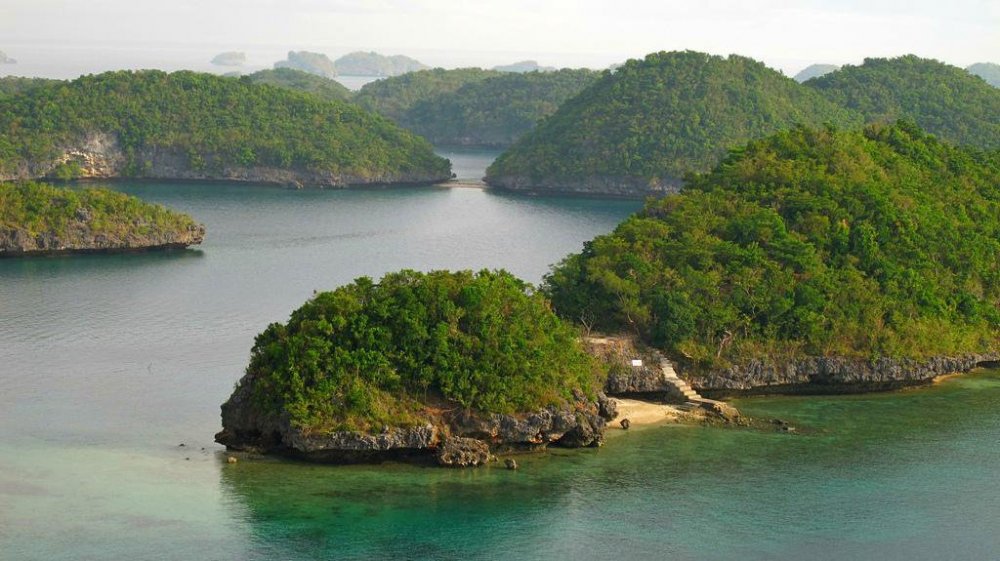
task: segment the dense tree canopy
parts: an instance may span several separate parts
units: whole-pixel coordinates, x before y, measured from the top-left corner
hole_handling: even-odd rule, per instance
[[[266,84],[287,89],[310,93],[326,100],[348,100],[352,95],[350,90],[335,80],[291,68],[278,68],[267,70],[263,70],[241,77],[241,79],[254,84]]]
[[[147,154],[169,152],[183,156],[193,170],[227,166],[265,166],[376,177],[392,173],[423,173],[448,176],[449,162],[436,156],[428,142],[350,103],[323,100],[313,95],[195,72],[121,71],[81,77],[69,82],[58,82],[0,99],[0,172],[13,170],[28,162],[49,161],[59,156],[63,147],[77,145],[82,137],[97,132],[113,135],[129,159],[129,174],[142,177],[148,165]]]
[[[365,277],[331,292],[320,293],[292,314],[288,324],[273,324],[257,337],[247,376],[254,380],[255,399],[265,411],[287,411],[298,427],[359,430],[418,422],[420,410],[435,403],[450,407],[459,406],[482,412],[514,413],[536,410],[544,406],[571,402],[573,388],[592,393],[596,384],[593,362],[580,346],[577,330],[554,315],[543,297],[506,272],[399,272],[386,275],[377,284]]]
[[[867,122],[886,122],[902,118],[910,119],[929,132],[951,142],[990,149],[1000,148],[1000,91],[962,69],[937,61],[909,55],[891,59],[869,58],[860,66],[846,66],[837,71],[804,83],[834,102],[862,113]]]
[[[677,356],[708,367],[764,356],[817,355],[917,357],[998,349],[1000,329],[1000,155],[950,146],[919,130],[914,124],[902,122],[853,132],[799,127],[758,140],[732,152],[713,172],[694,177],[682,193],[649,202],[644,210],[558,265],[547,278],[545,290],[560,314],[602,329],[631,331]]]
[[[730,147],[798,123],[860,124],[860,117],[823,99],[820,95],[756,61],[735,55],[726,58],[689,51],[651,54],[642,60],[631,60],[613,72],[606,72],[601,79],[562,105],[558,111],[504,153],[488,170],[487,182],[500,183],[507,177],[525,178],[529,184],[571,185],[585,179],[620,178],[654,186],[675,181],[689,171],[704,171],[716,163]]]
[[[397,122],[401,122],[415,104],[435,99],[458,89],[466,84],[483,80],[500,73],[476,68],[464,68],[449,70],[436,68],[410,73],[365,84],[355,96],[355,102],[367,109],[387,117]]]

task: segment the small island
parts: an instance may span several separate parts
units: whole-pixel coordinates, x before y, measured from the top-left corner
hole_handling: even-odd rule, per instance
[[[299,70],[319,76],[332,79],[338,75],[338,73],[333,62],[324,54],[305,51],[289,51],[286,60],[275,62],[274,69],[289,68]]]
[[[0,64],[16,64],[17,62],[15,59],[11,58],[2,51],[0,51]]]
[[[798,82],[802,83],[810,79],[822,76],[841,69],[840,65],[816,63],[806,67],[795,75],[793,79]]]
[[[572,447],[601,445],[606,421],[614,417],[610,401],[602,395],[598,364],[584,349],[577,329],[553,314],[545,298],[506,272],[403,271],[386,275],[377,283],[366,277],[331,292],[320,293],[294,312],[286,324],[273,324],[257,337],[246,373],[222,409],[223,429],[215,439],[231,449],[283,454],[314,461],[344,463],[391,460],[432,461],[448,466],[471,466],[485,464],[494,452],[541,449],[549,445]]]
[[[105,189],[74,190],[33,182],[16,183],[0,183],[0,257],[46,254],[127,252],[150,250],[179,249],[202,243],[206,229],[190,217],[118,192]]]
[[[231,67],[236,66],[241,66],[245,64],[247,59],[245,52],[230,51],[221,53],[215,56],[211,61],[212,65],[223,66],[227,66]]]
[[[494,71],[502,72],[517,73],[542,72],[548,72],[555,71],[556,67],[546,66],[541,66],[537,61],[531,60],[526,60],[504,65],[500,65],[493,67]]]
[[[334,61],[334,66],[337,73],[341,75],[353,76],[386,77],[396,76],[429,68],[428,66],[412,58],[402,55],[385,56],[375,52],[356,51],[343,56]]]
[[[985,62],[973,64],[966,68],[967,72],[976,76],[978,76],[994,87],[1000,88],[1000,64]]]

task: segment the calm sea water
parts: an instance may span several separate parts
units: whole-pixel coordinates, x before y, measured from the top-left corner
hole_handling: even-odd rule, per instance
[[[418,269],[502,267],[537,283],[549,265],[637,209],[637,202],[513,198],[470,189],[295,191],[246,185],[123,184],[113,187],[191,213],[208,226],[204,247],[180,253],[0,260],[0,558],[5,559],[641,559],[996,559],[1000,553],[1000,489],[1000,375],[992,371],[949,381],[931,389],[862,397],[748,400],[738,404],[753,415],[785,418],[806,429],[799,435],[669,426],[615,433],[603,449],[554,452],[521,460],[522,470],[451,471],[407,466],[332,467],[268,460],[229,464],[211,436],[219,429],[218,410],[242,372],[255,334],[272,321],[282,321],[316,289],[328,289],[357,278],[406,267]],[[478,164],[449,152],[460,168],[475,176]]]

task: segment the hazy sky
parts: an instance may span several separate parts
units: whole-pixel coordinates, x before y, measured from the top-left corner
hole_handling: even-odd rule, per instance
[[[53,45],[68,46],[120,44],[201,46],[208,48],[247,50],[257,46],[272,47],[278,52],[294,48],[312,48],[335,56],[359,48],[414,55],[437,65],[479,64],[488,65],[531,57],[546,64],[600,66],[659,50],[691,49],[720,54],[741,53],[792,72],[810,62],[860,62],[863,57],[913,53],[963,66],[979,61],[1000,61],[1000,0],[763,0],[742,2],[730,0],[495,0],[491,1],[409,0],[0,0],[0,50],[13,51],[8,45]]]

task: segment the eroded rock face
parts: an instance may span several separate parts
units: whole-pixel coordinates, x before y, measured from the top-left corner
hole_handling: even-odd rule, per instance
[[[929,383],[935,378],[945,374],[966,372],[982,364],[998,360],[999,355],[967,355],[958,357],[937,357],[924,360],[882,358],[877,360],[837,357],[810,357],[779,363],[771,361],[757,360],[719,372],[689,378],[692,386],[701,393],[711,395],[731,395],[757,393],[842,393],[885,390]]]
[[[640,199],[650,196],[660,196],[678,192],[683,184],[680,179],[672,178],[655,179],[624,177],[591,177],[567,179],[563,178],[538,178],[523,176],[508,176],[488,176],[485,181],[488,187],[532,195],[547,195],[556,194],[593,196],[615,198]]]
[[[231,449],[290,455],[310,460],[335,463],[377,462],[387,460],[436,459],[439,464],[451,466],[480,465],[486,462],[491,451],[536,449],[551,445],[569,447],[601,446],[606,424],[616,413],[612,401],[602,394],[591,400],[577,391],[573,405],[563,408],[551,407],[521,415],[483,414],[460,410],[440,418],[429,419],[426,425],[414,427],[387,427],[378,434],[347,431],[305,432],[291,425],[287,414],[269,414],[261,411],[253,399],[254,376],[248,373],[222,408],[222,431],[216,435],[216,441]]]

